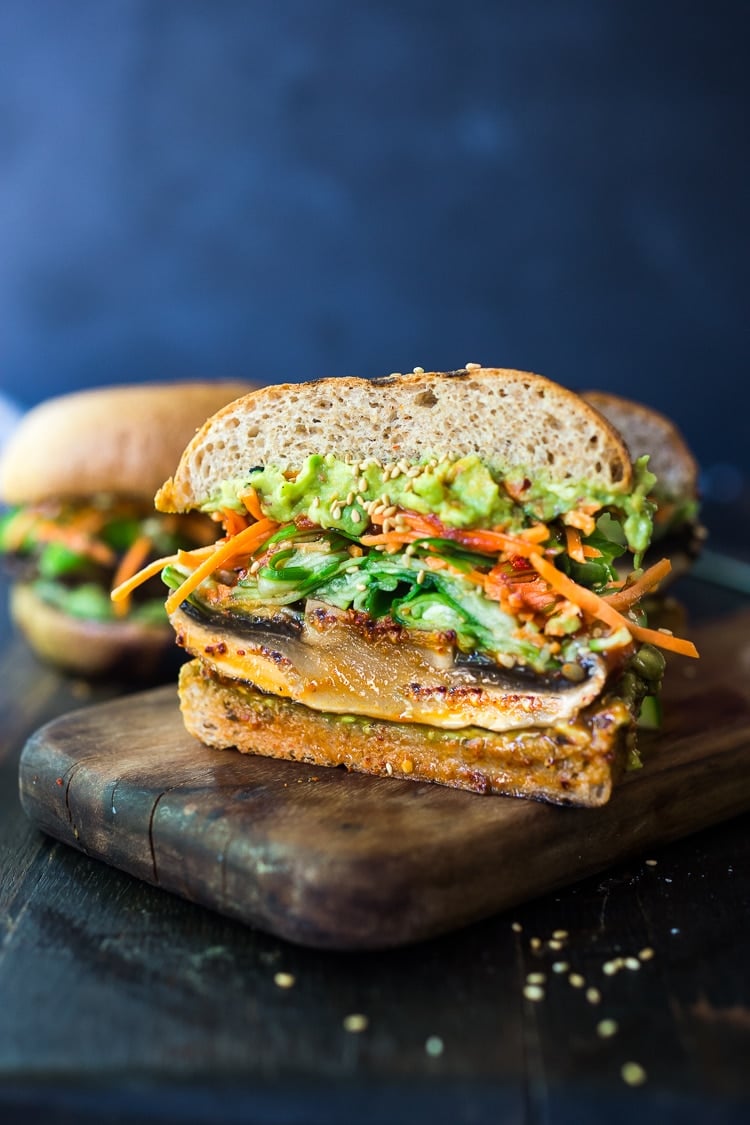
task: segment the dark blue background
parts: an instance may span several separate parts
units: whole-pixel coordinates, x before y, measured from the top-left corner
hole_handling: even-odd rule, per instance
[[[426,0],[215,0],[7,0],[0,9],[0,366],[1,387],[25,404],[74,387],[135,380],[230,375],[276,381],[339,374],[377,375],[414,366],[449,368],[471,361],[537,370],[573,387],[599,386],[642,398],[675,415],[701,459],[708,491],[736,498],[750,469],[746,382],[747,258],[747,41],[750,7],[744,0],[692,3],[651,0],[554,0],[526,3]]]

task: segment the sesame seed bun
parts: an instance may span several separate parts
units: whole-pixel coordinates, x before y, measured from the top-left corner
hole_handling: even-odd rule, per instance
[[[0,500],[12,505],[37,503],[49,498],[79,499],[96,492],[139,497],[151,504],[156,489],[173,469],[184,447],[205,419],[223,406],[252,389],[252,384],[234,381],[108,386],[47,399],[27,413],[9,439],[0,462]]]
[[[218,411],[198,432],[187,447],[173,476],[158,492],[155,505],[162,511],[186,511],[212,497],[223,480],[241,477],[253,466],[270,464],[297,469],[309,454],[332,454],[363,459],[373,457],[384,463],[403,460],[416,462],[427,456],[476,454],[488,463],[543,472],[550,480],[584,480],[615,492],[628,493],[632,483],[632,466],[626,446],[612,424],[575,393],[539,375],[512,370],[474,367],[446,373],[420,371],[378,379],[332,378],[312,382],[265,387]]]

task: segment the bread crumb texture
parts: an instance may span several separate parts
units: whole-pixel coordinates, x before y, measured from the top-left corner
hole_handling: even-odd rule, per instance
[[[600,413],[573,392],[539,375],[506,369],[484,368],[447,373],[421,372],[378,379],[340,378],[265,387],[233,403],[209,419],[186,449],[176,471],[157,496],[157,506],[165,510],[185,510],[213,496],[223,480],[243,478],[253,467],[273,464],[285,469],[298,469],[309,455],[330,453],[342,458],[419,461],[430,456],[460,457],[475,454],[492,466],[542,471],[551,479],[588,480],[617,491],[628,492],[632,478],[630,459],[620,435]]]

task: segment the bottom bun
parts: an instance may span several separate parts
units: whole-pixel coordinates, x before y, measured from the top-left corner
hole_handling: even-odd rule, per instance
[[[105,677],[155,681],[175,674],[180,657],[175,645],[174,634],[166,619],[164,627],[129,621],[100,622],[72,616],[44,601],[30,584],[16,583],[10,589],[10,616],[32,650],[41,660],[67,673],[88,678]]]
[[[182,666],[179,681],[180,705],[187,730],[208,746],[326,766],[341,766],[367,774],[422,780],[483,793],[526,797],[558,804],[590,806],[604,805],[624,770],[633,736],[633,717],[624,702],[616,699],[598,703],[572,726],[496,733],[473,727],[453,732],[425,726],[313,711],[303,705],[260,692],[247,684],[217,678],[197,659]]]

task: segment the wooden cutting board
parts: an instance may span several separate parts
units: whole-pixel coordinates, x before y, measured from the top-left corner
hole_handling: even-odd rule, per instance
[[[58,839],[157,886],[300,944],[341,949],[377,949],[417,941],[455,928],[595,872],[617,861],[750,809],[750,613],[715,623],[695,637],[703,657],[698,663],[674,657],[667,672],[664,729],[640,738],[646,766],[625,779],[606,808],[591,810],[559,808],[523,800],[477,795],[415,782],[376,778],[204,748],[183,730],[174,687],[166,687],[70,713],[39,730],[25,746],[20,765],[20,800],[33,823]]]

